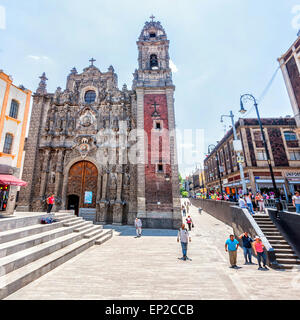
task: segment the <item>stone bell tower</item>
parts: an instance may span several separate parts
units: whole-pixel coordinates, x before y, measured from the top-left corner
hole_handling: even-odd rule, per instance
[[[138,139],[137,168],[137,189],[138,217],[142,219],[144,226],[154,228],[179,228],[182,220],[180,210],[180,203],[175,129],[174,96],[175,87],[172,81],[172,74],[169,64],[169,42],[165,31],[159,21],[154,21],[155,16],[150,16],[151,22],[146,22],[137,42],[138,50],[138,69],[134,72],[133,89],[136,94],[136,108]]]

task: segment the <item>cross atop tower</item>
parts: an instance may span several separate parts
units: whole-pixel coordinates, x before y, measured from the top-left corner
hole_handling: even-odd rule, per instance
[[[93,64],[96,60],[93,58],[90,60],[88,61],[91,62],[91,66],[95,65]]]
[[[153,14],[150,16],[150,18],[152,21],[152,23],[155,17]]]
[[[152,103],[152,107],[154,107],[154,111],[151,116],[160,116],[159,111],[158,113],[157,107],[159,107],[159,106],[156,102],[156,100],[153,105]]]

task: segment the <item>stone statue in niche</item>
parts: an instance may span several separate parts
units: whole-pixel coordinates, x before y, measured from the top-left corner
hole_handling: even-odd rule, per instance
[[[50,178],[50,183],[54,184],[55,182],[55,172],[53,171],[51,171]]]
[[[92,113],[89,110],[85,112],[80,118],[80,122],[82,126],[87,127],[91,126],[92,125],[94,121]]]
[[[128,164],[125,168],[124,179],[124,184],[125,186],[129,186],[130,184],[130,172]]]

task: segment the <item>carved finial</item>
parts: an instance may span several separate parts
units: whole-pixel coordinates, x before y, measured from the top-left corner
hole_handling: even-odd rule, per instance
[[[114,72],[114,69],[112,65],[110,65],[110,68],[109,66],[108,71],[113,72]]]
[[[78,73],[76,67],[75,67],[71,70],[71,74],[77,74]]]
[[[39,84],[39,86],[36,92],[36,93],[41,94],[47,94],[47,90],[46,89],[47,86],[46,81],[49,79],[46,76],[45,71],[40,78],[41,80]]]
[[[127,84],[123,84],[122,91],[127,91]]]
[[[152,14],[150,17],[150,18],[152,21],[153,22],[155,18],[156,17]]]

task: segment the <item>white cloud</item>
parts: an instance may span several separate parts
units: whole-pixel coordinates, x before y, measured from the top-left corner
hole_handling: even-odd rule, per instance
[[[169,62],[169,64],[171,69],[173,73],[174,73],[178,72],[178,68],[177,67],[171,59]]]
[[[49,57],[45,56],[38,56],[32,55],[28,55],[27,57],[34,60],[38,61],[39,60],[43,60],[41,59],[45,60],[49,60]]]

